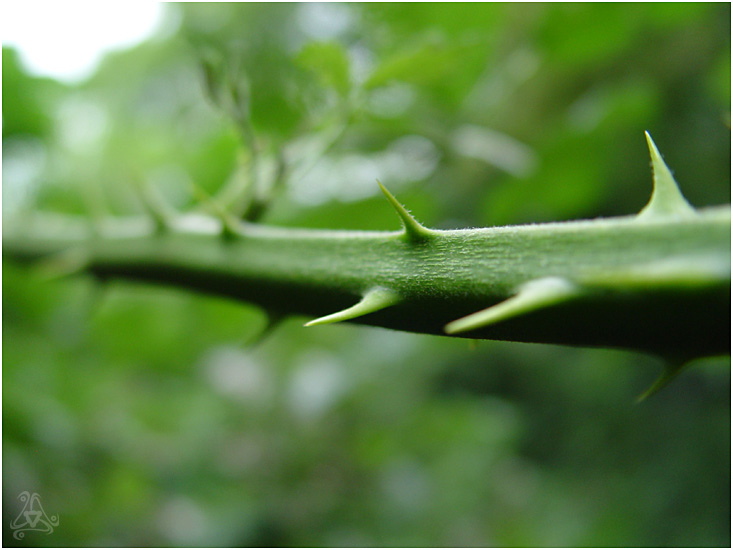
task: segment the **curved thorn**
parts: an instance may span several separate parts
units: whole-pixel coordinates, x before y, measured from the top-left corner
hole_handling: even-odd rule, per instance
[[[265,318],[265,322],[263,327],[256,333],[248,337],[243,344],[247,347],[252,348],[259,346],[262,343],[275,331],[286,318],[285,314],[278,312],[264,310]]]
[[[199,201],[206,204],[209,208],[211,212],[221,223],[221,236],[226,239],[233,238],[240,235],[238,228],[238,221],[215,200],[210,196],[198,185],[194,182],[191,183],[194,197]]]
[[[649,133],[645,132],[652,162],[654,183],[651,199],[638,215],[641,219],[665,215],[674,215],[682,217],[688,217],[695,214],[695,210],[685,199],[678,186]]]
[[[730,280],[731,266],[730,259],[709,254],[689,254],[674,258],[651,261],[647,263],[639,263],[633,266],[606,270],[602,273],[597,273],[579,280],[580,283],[587,287],[616,288],[660,288],[668,287],[673,288],[686,287],[693,288],[713,284],[719,281]]]
[[[406,238],[412,242],[423,242],[428,240],[434,236],[433,232],[419,223],[407,210],[386,188],[378,179],[377,181],[378,185],[399,216],[404,227]]]
[[[87,270],[91,262],[91,258],[88,252],[81,248],[72,248],[50,256],[39,261],[37,265],[38,272],[45,280],[55,280],[78,274]]]
[[[640,395],[636,400],[637,403],[641,403],[658,392],[665,387],[680,374],[686,365],[684,360],[666,364],[662,373],[647,390]]]
[[[110,216],[111,214],[105,202],[100,184],[94,184],[88,183],[82,190],[81,195],[89,217],[91,230],[94,236],[99,236],[103,232],[104,220]]]
[[[375,312],[396,304],[401,301],[400,296],[392,290],[381,287],[377,287],[368,291],[358,303],[353,306],[338,312],[308,322],[303,326],[312,326],[333,323],[352,319]]]
[[[167,230],[171,226],[170,222],[172,215],[169,208],[161,198],[151,187],[143,183],[137,182],[133,182],[132,186],[136,193],[145,210],[155,223],[156,229],[160,232]]]
[[[520,290],[516,295],[495,305],[447,324],[444,329],[447,334],[455,334],[474,330],[530,312],[554,305],[568,300],[577,295],[579,290],[575,285],[565,279],[554,277],[549,277],[528,282]]]

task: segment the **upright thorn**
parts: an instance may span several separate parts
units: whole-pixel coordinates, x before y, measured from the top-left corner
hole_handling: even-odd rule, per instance
[[[492,324],[567,301],[579,293],[579,289],[568,280],[556,277],[548,277],[541,279],[530,281],[523,286],[516,295],[500,303],[447,324],[444,329],[447,334],[454,334],[466,332],[482,328]]]
[[[90,183],[82,188],[82,197],[87,210],[93,235],[98,236],[103,233],[104,220],[110,216],[110,212],[105,203],[105,202],[100,184],[92,184]]]
[[[145,210],[154,222],[158,231],[162,232],[170,227],[171,214],[170,209],[156,193],[146,184],[137,182],[133,182],[133,187]]]
[[[193,194],[197,200],[205,204],[210,208],[211,212],[221,223],[221,236],[226,239],[233,238],[239,235],[238,229],[238,223],[236,219],[215,200],[206,193],[198,184],[192,183]]]
[[[384,186],[378,179],[377,181],[378,185],[390,203],[396,211],[402,222],[407,240],[411,242],[423,242],[428,240],[434,236],[434,232],[419,223],[407,210]]]
[[[671,173],[658,150],[649,133],[645,132],[652,162],[654,183],[651,199],[638,215],[639,218],[646,219],[662,216],[668,216],[689,217],[695,215],[695,210],[685,199]]]
[[[390,307],[400,302],[401,298],[395,291],[381,287],[377,287],[366,292],[361,300],[353,306],[338,312],[305,323],[305,326],[310,326],[326,324],[344,321],[352,319]]]

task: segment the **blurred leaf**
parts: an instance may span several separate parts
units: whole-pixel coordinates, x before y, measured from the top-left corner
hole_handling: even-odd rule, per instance
[[[437,42],[432,41],[408,50],[399,51],[384,59],[373,71],[364,84],[366,89],[373,89],[397,81],[418,85],[422,85],[447,78],[450,73],[457,70],[465,53],[478,46],[477,41],[471,44],[455,45],[448,45],[441,41]]]
[[[301,66],[316,73],[326,85],[332,87],[342,96],[346,96],[350,89],[349,61],[347,53],[341,45],[335,42],[312,42],[303,47],[296,59]]]
[[[2,84],[4,97],[2,115],[3,138],[15,135],[33,135],[44,138],[50,131],[52,127],[52,119],[50,99],[61,92],[63,86],[55,81],[34,78],[26,74],[23,69],[17,52],[3,45],[2,52]],[[14,98],[22,98],[22,101],[11,102]]]

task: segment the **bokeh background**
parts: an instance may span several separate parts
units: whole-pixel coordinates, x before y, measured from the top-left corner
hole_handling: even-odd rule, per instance
[[[289,319],[256,345],[266,317],[252,306],[166,288],[127,283],[96,284],[84,276],[55,282],[6,261],[3,265],[3,533],[5,545],[49,546],[230,546],[730,546],[730,358],[701,359],[666,390],[639,406],[634,401],[661,370],[660,359],[630,352],[491,342],[472,347],[464,341],[348,325],[303,329],[303,319]],[[30,74],[13,48],[3,47],[3,208],[5,215],[36,209],[86,215],[128,215],[142,212],[130,182],[146,183],[179,210],[194,208],[193,182],[211,194],[235,192],[253,171],[251,144],[257,141],[257,196],[263,223],[317,228],[396,229],[399,223],[374,183],[381,179],[424,223],[438,229],[624,215],[639,211],[650,195],[651,175],[643,131],[649,129],[691,203],[700,207],[730,202],[730,4],[395,4],[169,4],[157,35],[131,49],[109,54],[90,78],[71,84]],[[20,492],[38,492],[47,513],[61,517],[54,534],[13,539],[9,524],[20,511]],[[289,169],[279,180],[271,174],[281,164]]]

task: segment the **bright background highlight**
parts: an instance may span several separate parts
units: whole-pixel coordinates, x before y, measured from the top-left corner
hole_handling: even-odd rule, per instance
[[[91,76],[105,53],[134,46],[149,37],[159,28],[166,10],[163,4],[155,2],[83,2],[79,3],[59,2],[7,2],[2,11],[2,41],[4,46],[13,46],[18,50],[22,60],[32,74],[54,78],[69,83],[80,82]]]

